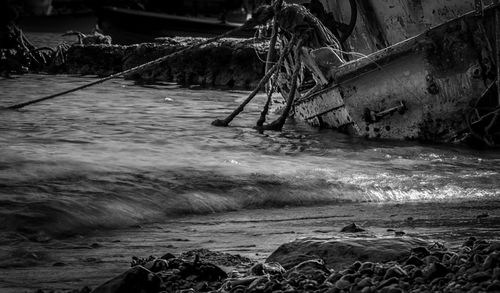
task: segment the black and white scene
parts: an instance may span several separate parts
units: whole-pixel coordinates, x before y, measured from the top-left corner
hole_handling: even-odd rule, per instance
[[[303,293],[500,292],[500,0],[0,0],[0,293]]]

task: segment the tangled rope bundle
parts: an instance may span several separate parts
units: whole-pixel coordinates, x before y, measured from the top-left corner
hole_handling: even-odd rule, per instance
[[[345,62],[335,52],[341,52],[339,41],[315,16],[302,6],[293,4],[285,4],[283,0],[275,0],[272,5],[265,5],[258,8],[250,20],[240,27],[159,58],[134,67],[68,90],[13,105],[1,110],[15,110],[30,105],[51,99],[95,85],[128,74],[149,68],[186,51],[211,43],[228,36],[240,30],[251,28],[261,25],[272,23],[273,31],[266,63],[266,73],[257,86],[247,99],[224,120],[217,119],[212,124],[216,126],[227,126],[244,108],[266,84],[270,85],[267,90],[268,98],[257,124],[257,128],[264,130],[281,130],[286,119],[291,109],[300,84],[304,84],[304,66],[310,69],[314,80],[325,84],[325,78],[311,59],[308,48],[330,48],[340,63]],[[285,110],[279,119],[267,125],[264,125],[272,95],[277,89],[286,99],[286,105]],[[271,62],[274,58],[278,38],[281,44],[281,51],[277,62],[271,67]],[[65,55],[57,50],[53,52],[55,59]],[[30,48],[26,52],[37,51]]]
[[[261,6],[252,17],[252,21],[257,25],[272,23],[273,31],[266,66],[266,73],[249,97],[225,119],[217,119],[211,123],[216,126],[227,126],[244,108],[255,96],[265,84],[269,85],[267,91],[267,100],[255,127],[260,130],[272,130],[281,131],[286,120],[291,110],[296,96],[300,94],[297,89],[305,83],[304,68],[308,69],[316,84],[311,91],[328,82],[314,61],[310,53],[313,49],[324,48],[330,48],[340,64],[346,62],[334,52],[341,52],[340,43],[333,33],[327,28],[310,12],[303,6],[295,4],[285,4],[282,0],[278,0],[271,5]],[[286,99],[284,110],[278,119],[268,124],[264,124],[268,113],[272,95],[277,89]],[[281,48],[278,60],[272,67],[269,66],[274,56],[278,39],[281,43]]]
[[[69,45],[62,43],[54,48],[46,47],[41,47],[37,48],[25,35],[22,30],[12,23],[7,28],[6,44],[1,44],[6,46],[0,49],[0,67],[1,75],[8,77],[11,72],[22,73],[28,71],[37,72],[41,70],[54,70],[59,66],[65,65],[66,59],[66,55]]]

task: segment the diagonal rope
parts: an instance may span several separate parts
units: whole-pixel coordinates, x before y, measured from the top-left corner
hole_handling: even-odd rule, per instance
[[[276,64],[274,64],[260,81],[258,84],[248,97],[229,115],[223,120],[219,119],[214,120],[212,123],[213,126],[220,126],[224,127],[228,126],[231,121],[244,110],[244,108],[257,94],[261,89],[269,80],[272,76],[280,67],[283,61],[285,56],[291,51],[293,46],[296,41],[295,35],[292,40],[288,46],[284,49],[278,60]]]
[[[174,57],[189,50],[206,45],[228,36],[238,31],[247,28],[246,23],[240,27],[231,30],[225,33],[196,44],[190,46],[175,52],[140,65],[117,73],[108,76],[80,86],[67,90],[46,96],[41,98],[35,99],[3,108],[0,108],[2,110],[16,110],[32,104],[38,103],[47,100],[51,99],[70,93],[99,84],[112,79],[131,73],[141,70],[145,69],[151,66],[156,65],[172,57]]]

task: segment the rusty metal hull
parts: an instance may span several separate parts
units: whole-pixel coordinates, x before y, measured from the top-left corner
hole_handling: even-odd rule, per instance
[[[295,115],[314,125],[322,127],[339,129],[348,133],[369,138],[412,139],[441,142],[450,142],[462,139],[471,129],[471,114],[486,91],[496,78],[493,64],[495,48],[494,35],[495,11],[498,7],[490,6],[481,17],[472,12],[430,29],[421,34],[352,62],[330,70],[328,76],[332,82],[328,88],[297,100],[295,104]],[[496,100],[485,107],[495,109],[499,106]]]
[[[476,0],[363,0],[358,2],[358,16],[354,31],[344,44],[346,49],[366,54],[372,53],[376,51],[405,40],[425,31],[430,28],[460,16],[474,9]],[[351,14],[349,1],[343,0],[320,0],[326,10],[331,13],[336,21],[347,23]],[[491,0],[483,0],[485,5],[493,4]]]

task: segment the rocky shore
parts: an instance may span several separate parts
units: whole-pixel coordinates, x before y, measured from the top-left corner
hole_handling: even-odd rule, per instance
[[[267,52],[267,42],[250,39],[236,39],[228,38],[207,45],[188,50],[180,55],[170,58],[159,64],[147,69],[127,76],[127,78],[146,83],[151,83],[159,81],[173,82],[183,85],[199,85],[205,87],[250,89],[255,87],[263,75],[265,66],[264,62]],[[67,53],[67,61],[61,73],[105,76],[122,71],[186,48],[205,39],[199,38],[160,38],[157,43],[144,43],[125,46],[101,44],[75,45],[71,46]]]
[[[143,292],[147,293],[160,292],[227,292],[236,293],[253,292],[257,293],[280,292],[315,292],[319,293],[354,292],[500,292],[500,242],[483,240],[470,237],[460,246],[449,248],[440,243],[431,243],[411,237],[395,237],[393,238],[372,238],[326,239],[311,238],[299,239],[282,245],[262,263],[257,263],[246,257],[202,249],[190,251],[177,256],[169,253],[159,257],[133,258],[129,270],[92,290],[87,287],[71,292],[80,293]],[[37,293],[47,292],[40,289]]]
[[[17,36],[9,42],[23,44],[12,48],[0,48],[0,76],[9,78],[11,74],[36,73],[90,75],[104,77],[129,69],[182,50],[183,52],[148,67],[143,70],[134,72],[124,77],[135,80],[139,83],[172,82],[185,86],[199,86],[207,88],[234,89],[254,89],[264,74],[268,45],[267,39],[254,39],[226,38],[203,45],[197,45],[207,40],[205,38],[183,37],[167,38],[158,38],[152,43],[144,43],[129,45],[113,45],[110,37],[98,33],[87,35],[77,32],[70,32],[55,38],[59,44],[53,47],[43,44],[55,42],[53,35],[49,35],[47,40],[35,35],[28,39],[18,27],[12,26],[12,34]]]

